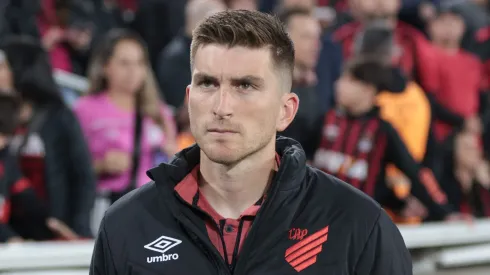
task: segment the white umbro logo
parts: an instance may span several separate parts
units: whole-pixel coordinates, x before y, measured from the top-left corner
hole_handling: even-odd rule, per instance
[[[148,263],[159,262],[163,262],[171,260],[176,260],[180,257],[177,253],[171,254],[166,254],[164,253],[168,251],[174,247],[182,243],[182,241],[177,239],[165,236],[160,237],[154,241],[144,246],[144,248],[157,252],[162,253],[162,255],[160,256],[147,257],[147,261]]]

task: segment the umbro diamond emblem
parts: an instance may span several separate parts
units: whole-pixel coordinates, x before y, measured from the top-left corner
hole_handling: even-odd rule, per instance
[[[174,247],[182,243],[182,241],[177,239],[165,236],[160,237],[154,241],[144,246],[144,248],[157,252],[162,253],[162,255],[160,256],[147,257],[147,261],[148,263],[159,262],[163,262],[171,260],[176,260],[180,257],[177,253],[171,254],[166,254],[164,253],[168,251]]]

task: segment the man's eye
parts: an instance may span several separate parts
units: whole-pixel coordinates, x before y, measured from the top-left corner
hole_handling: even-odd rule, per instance
[[[244,90],[252,89],[253,87],[253,85],[249,83],[240,83],[238,86],[239,89]]]
[[[211,88],[215,86],[215,83],[213,81],[209,80],[203,80],[199,82],[199,86],[203,87],[204,88]]]

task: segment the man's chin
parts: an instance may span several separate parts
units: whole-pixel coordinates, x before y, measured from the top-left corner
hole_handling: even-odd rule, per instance
[[[224,165],[231,165],[235,163],[240,160],[240,156],[237,150],[230,149],[221,147],[222,148],[217,148],[214,146],[210,146],[212,147],[205,148],[201,148],[201,149],[208,159],[215,163],[221,164]]]

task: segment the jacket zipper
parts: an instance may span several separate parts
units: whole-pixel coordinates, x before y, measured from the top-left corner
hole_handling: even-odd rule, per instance
[[[224,274],[228,275],[232,274],[230,269],[221,255],[208,239],[204,237],[198,235],[202,232],[194,225],[190,222],[187,221],[188,218],[180,221],[190,230],[186,230],[191,236],[195,242],[203,248],[206,255],[211,259],[213,263],[218,269],[219,274]],[[209,219],[213,220],[211,216],[205,212],[198,208],[188,203],[179,196],[177,195],[178,199],[183,203],[189,206],[193,209],[204,215]],[[219,232],[219,226],[218,229]]]
[[[247,237],[244,241],[242,249],[239,256],[236,261],[234,265],[234,270],[233,274],[236,275],[240,274],[244,274],[245,270],[246,264],[248,260],[246,256],[249,252],[256,236],[258,230],[259,224],[263,223],[264,217],[269,207],[277,192],[279,183],[277,180],[274,180],[271,192],[267,195],[268,197],[263,203],[256,216],[253,222]]]

